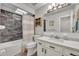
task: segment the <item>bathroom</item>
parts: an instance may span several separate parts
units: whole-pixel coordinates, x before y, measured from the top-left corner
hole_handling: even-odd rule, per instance
[[[0,56],[79,56],[79,4],[77,3],[0,3]]]

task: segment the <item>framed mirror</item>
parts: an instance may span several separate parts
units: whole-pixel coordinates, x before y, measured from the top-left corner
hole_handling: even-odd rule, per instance
[[[77,16],[76,27],[76,32],[79,32],[79,8],[77,12]]]

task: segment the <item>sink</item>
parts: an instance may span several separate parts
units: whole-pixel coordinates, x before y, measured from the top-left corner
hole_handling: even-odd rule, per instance
[[[56,35],[51,35],[50,38],[60,39],[62,38]]]
[[[52,40],[61,41],[67,40],[68,41],[78,41],[79,43],[79,34],[74,34],[62,33],[46,33],[42,36],[48,37]]]
[[[57,36],[50,36],[50,40],[52,40],[58,42],[65,42],[63,41],[65,40],[60,37],[56,35]]]
[[[58,36],[53,37],[55,38],[58,39],[62,39]]]
[[[75,41],[79,42],[79,39],[75,38],[68,37],[63,40]]]

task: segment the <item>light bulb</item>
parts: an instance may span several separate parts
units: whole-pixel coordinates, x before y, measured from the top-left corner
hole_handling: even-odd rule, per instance
[[[50,5],[49,4],[48,9],[52,9],[52,6]]]
[[[55,3],[52,3],[52,6],[55,6]]]

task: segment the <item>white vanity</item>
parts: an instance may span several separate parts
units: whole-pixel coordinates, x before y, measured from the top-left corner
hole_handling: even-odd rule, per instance
[[[61,39],[52,38],[45,36],[43,36],[37,39],[37,55],[40,56],[79,56],[79,42],[71,40],[67,40]]]
[[[46,20],[46,30],[47,34],[46,32],[44,36],[43,34],[42,37],[37,38],[37,55],[40,56],[79,56],[79,33],[77,33],[78,29],[77,30],[78,24],[78,22],[77,22],[79,18],[79,15],[78,17],[77,12],[79,14],[77,11],[79,11],[79,5],[75,4],[77,5],[74,4],[73,5],[67,6],[67,7],[52,11],[44,15],[44,19]],[[53,33],[51,33],[51,32],[55,32]],[[49,34],[48,32],[49,32],[50,32]]]

